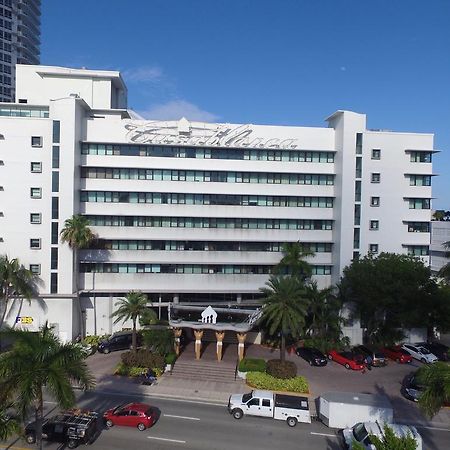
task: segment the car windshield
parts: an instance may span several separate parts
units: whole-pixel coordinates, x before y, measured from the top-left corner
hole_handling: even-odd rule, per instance
[[[121,404],[117,406],[113,409],[113,413],[116,413],[128,404]]]
[[[353,433],[354,437],[357,442],[362,442],[366,437],[368,433],[367,432],[363,423],[359,423],[353,427]]]
[[[421,352],[419,353],[426,354],[430,354],[431,352],[425,348],[424,347],[420,347],[417,349]]]
[[[252,392],[245,394],[243,394],[242,398],[242,402],[245,403],[247,403],[252,397]]]

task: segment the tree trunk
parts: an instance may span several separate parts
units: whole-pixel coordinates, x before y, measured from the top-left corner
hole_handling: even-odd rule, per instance
[[[82,340],[85,336],[84,324],[80,298],[79,294],[78,283],[79,272],[78,261],[78,249],[75,247],[73,247],[73,260],[74,282],[74,288],[76,296],[76,300],[79,318],[80,333]]]
[[[43,417],[43,399],[42,388],[41,386],[38,396],[38,403],[37,407],[35,411],[36,427],[36,443],[37,447],[41,450],[43,449],[42,437]]]
[[[283,364],[285,361],[285,337],[283,332],[281,332],[281,338],[280,355],[280,360]]]
[[[132,337],[132,345],[134,354],[138,353],[137,352],[137,342],[136,325],[136,318],[133,318],[133,322]]]

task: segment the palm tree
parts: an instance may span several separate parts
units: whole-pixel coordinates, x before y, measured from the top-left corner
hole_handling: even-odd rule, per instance
[[[22,265],[17,258],[9,259],[7,255],[2,255],[0,258],[0,308],[1,312],[0,319],[0,330],[5,320],[9,302],[12,298],[19,297],[26,298],[29,302],[35,291],[36,287],[37,277],[29,270]]]
[[[315,255],[305,246],[298,241],[296,242],[289,242],[284,244],[282,248],[283,256],[277,267],[279,273],[292,275],[297,277],[303,281],[309,278],[312,273],[312,268],[310,264],[304,260],[306,257]]]
[[[137,336],[136,325],[138,318],[145,315],[146,316],[153,313],[156,317],[155,313],[146,306],[150,303],[146,295],[139,291],[130,291],[125,298],[121,298],[115,305],[119,308],[112,313],[111,317],[115,317],[115,324],[121,321],[124,322],[132,319],[132,346],[135,353],[137,352]]]
[[[311,317],[311,323],[309,329],[313,335],[322,338],[328,337],[329,338],[339,338],[341,327],[342,319],[339,314],[341,305],[338,299],[334,294],[334,288],[332,287],[321,289],[318,288],[316,280],[305,286],[305,293],[309,303],[309,310]]]
[[[449,262],[442,267],[438,273],[438,275],[446,280],[446,282],[450,284],[450,262]],[[445,249],[446,249],[445,256],[450,259],[450,241],[447,241],[442,244]]]
[[[65,220],[64,226],[60,233],[61,242],[67,243],[72,250],[73,262],[74,284],[74,290],[77,296],[77,301],[81,334],[84,338],[85,333],[80,300],[78,289],[78,250],[80,249],[87,248],[95,238],[95,235],[89,227],[89,222],[87,218],[81,215],[74,215],[70,218]]]
[[[438,413],[441,408],[447,403],[450,403],[450,365],[444,362],[437,362],[431,365],[423,366],[417,371],[417,381],[425,387],[419,399],[419,406],[424,413],[426,415],[431,418]]]
[[[21,430],[19,422],[16,417],[12,416],[7,412],[14,406],[10,403],[0,405],[0,441],[5,441],[11,436],[15,434],[19,434]]]
[[[0,361],[0,391],[9,393],[15,407],[21,418],[25,421],[29,408],[33,409],[36,422],[36,440],[39,448],[42,449],[43,399],[43,387],[61,408],[69,408],[75,405],[75,395],[71,382],[75,382],[83,389],[88,389],[94,386],[94,380],[89,371],[80,348],[71,343],[64,344],[60,342],[46,323],[38,333],[9,329],[0,333],[11,339],[14,343],[12,349],[1,356]]]
[[[269,334],[280,333],[281,337],[280,356],[280,361],[285,362],[285,338],[290,335],[294,337],[298,336],[300,329],[305,325],[305,318],[307,311],[307,302],[302,284],[296,277],[290,276],[272,276],[266,284],[267,287],[259,289],[264,294],[261,320],[268,328]]]

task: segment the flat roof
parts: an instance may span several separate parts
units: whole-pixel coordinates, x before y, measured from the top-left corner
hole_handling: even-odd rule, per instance
[[[388,408],[392,409],[392,405],[390,401],[386,396],[377,394],[356,393],[346,392],[328,392],[321,395],[320,397],[327,401],[331,403],[340,403],[361,405],[368,406],[377,407]]]

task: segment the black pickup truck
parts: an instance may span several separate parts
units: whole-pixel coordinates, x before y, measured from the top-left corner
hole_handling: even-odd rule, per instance
[[[98,414],[94,412],[75,410],[63,411],[59,414],[50,418],[45,418],[43,422],[42,439],[48,441],[66,444],[68,448],[73,449],[82,444],[88,444],[92,442],[97,432]],[[36,441],[36,422],[32,422],[26,426],[25,431],[26,442],[33,445]]]

